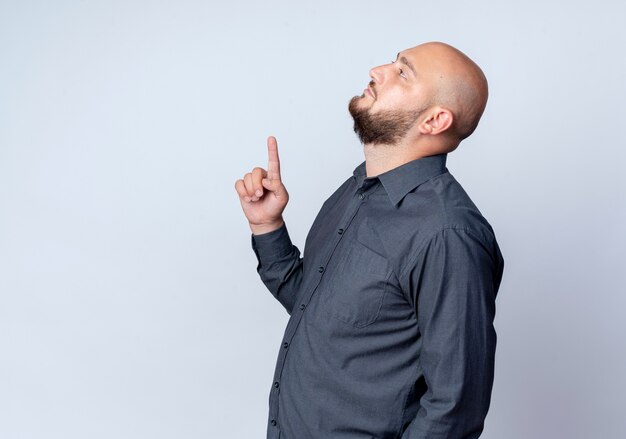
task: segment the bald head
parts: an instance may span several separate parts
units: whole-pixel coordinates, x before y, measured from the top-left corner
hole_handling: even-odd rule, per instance
[[[476,63],[459,50],[447,44],[439,42],[429,42],[404,51],[403,53],[419,66],[420,73],[429,84],[431,105],[444,107],[453,113],[453,122],[448,131],[451,136],[459,141],[469,136],[475,129],[485,108],[488,95],[488,87],[486,77]]]

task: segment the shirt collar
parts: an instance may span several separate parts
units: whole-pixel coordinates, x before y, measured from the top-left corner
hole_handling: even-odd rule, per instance
[[[429,179],[444,172],[447,157],[447,153],[424,157],[411,161],[378,175],[373,177],[366,177],[365,161],[363,162],[354,169],[353,175],[359,189],[364,185],[368,187],[373,183],[375,179],[379,179],[388,195],[390,200],[395,206],[411,191]]]

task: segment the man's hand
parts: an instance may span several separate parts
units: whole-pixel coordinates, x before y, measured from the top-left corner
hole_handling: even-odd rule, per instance
[[[245,174],[243,178],[235,181],[235,188],[239,196],[242,208],[251,228],[253,234],[267,233],[281,227],[283,223],[282,214],[288,202],[289,196],[287,191],[281,180],[280,171],[280,165],[276,137],[270,136],[267,141],[268,151],[268,165],[267,170],[256,166],[250,173]]]

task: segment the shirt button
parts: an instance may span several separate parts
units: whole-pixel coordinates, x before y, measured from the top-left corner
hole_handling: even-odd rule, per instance
[[[299,310],[304,310],[306,305],[305,304],[301,304],[299,308],[301,309]]]
[[[279,387],[279,382],[274,382],[274,387],[277,388]]]
[[[274,426],[278,425],[277,424],[276,420],[272,419],[271,421],[271,425]]]
[[[341,235],[343,234],[344,230],[345,229],[341,228],[338,230],[338,234]]]
[[[318,269],[318,270],[320,273],[324,272],[324,267],[322,266],[321,265]]]
[[[287,349],[289,345],[289,344],[288,342],[284,342],[283,344],[283,348]]]
[[[361,201],[362,200],[365,198],[365,195],[362,193],[359,193],[358,197]]]

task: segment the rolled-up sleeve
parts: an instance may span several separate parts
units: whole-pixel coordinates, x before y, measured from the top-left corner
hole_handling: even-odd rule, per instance
[[[301,287],[303,272],[303,260],[300,256],[300,251],[291,241],[285,223],[281,227],[271,232],[257,235],[251,234],[251,244],[258,261],[257,271],[261,279],[271,293],[285,308],[290,315]]]
[[[409,297],[417,315],[421,346],[417,375],[426,382],[427,389],[421,399],[417,414],[404,431],[402,439],[416,439],[420,438],[437,439],[476,438],[480,436],[489,406],[493,382],[496,334],[493,324],[495,313],[495,298],[502,275],[503,261],[495,240],[490,241],[462,228],[446,228],[437,233],[423,248],[412,264],[405,271]]]

